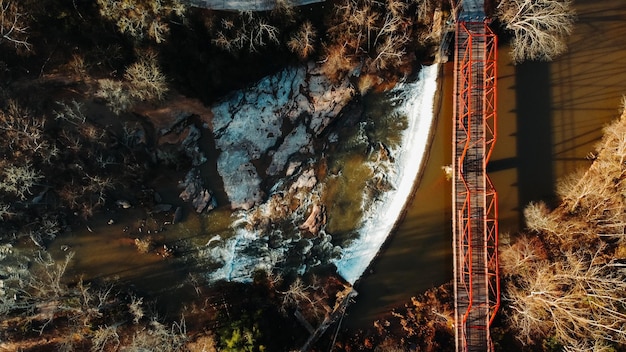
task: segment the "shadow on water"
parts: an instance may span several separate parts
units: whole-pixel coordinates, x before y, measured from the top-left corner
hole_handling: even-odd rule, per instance
[[[552,157],[553,153],[551,96],[550,75],[550,64],[543,62],[528,62],[517,66],[515,71],[516,87],[516,107],[517,143],[518,205],[521,210],[530,202],[540,199],[554,199],[553,187],[554,183],[554,175],[552,167]],[[520,212],[520,224],[523,223],[522,212]]]
[[[405,301],[416,293],[441,284],[450,278],[452,271],[451,248],[446,241],[441,241],[451,237],[450,229],[438,225],[451,216],[445,212],[434,212],[406,219],[403,223],[403,231],[411,232],[412,236],[392,236],[384,251],[385,259],[377,261],[375,265],[366,275],[366,279],[358,283],[356,288],[358,295],[355,303],[349,307],[348,312],[349,317],[345,322],[344,326],[350,328],[369,327],[381,312],[397,306],[399,302]]]
[[[512,187],[516,189],[516,196],[505,199],[500,198],[500,208],[514,209],[517,219],[508,221],[515,224],[506,225],[507,230],[516,230],[523,221],[523,214],[521,210],[531,201],[553,199],[554,195],[553,189],[554,177],[552,166],[553,144],[552,135],[552,109],[550,79],[550,64],[543,62],[529,62],[513,67],[514,76],[505,78],[507,83],[510,78],[515,79],[513,95],[506,87],[499,99],[515,99],[514,107],[509,111],[499,112],[498,130],[510,131],[511,136],[500,137],[496,143],[496,148],[500,155],[489,162],[487,171],[497,180],[503,177],[498,174],[508,170],[515,170],[516,176],[516,181],[510,181],[511,174],[505,175],[507,181],[500,184],[496,180],[496,188],[500,195],[508,193]],[[517,204],[510,204],[512,200]]]

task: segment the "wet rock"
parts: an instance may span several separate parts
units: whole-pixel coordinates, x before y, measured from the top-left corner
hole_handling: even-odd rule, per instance
[[[179,196],[182,200],[190,202],[197,213],[201,213],[204,211],[209,211],[215,208],[217,205],[216,201],[212,194],[208,189],[204,188],[198,169],[193,169],[188,172],[183,181],[179,182],[179,187],[184,189]]]
[[[259,174],[279,175],[283,172],[291,156],[298,153],[314,153],[311,143],[312,136],[319,136],[353,97],[355,91],[348,79],[337,85],[328,80],[315,65],[288,68],[272,76],[265,77],[252,87],[232,93],[227,99],[210,107],[213,114],[212,125],[216,146],[221,152],[217,163],[218,171],[224,183],[225,189],[233,208],[246,210],[261,203],[264,195],[261,189]],[[267,170],[257,170],[252,162],[265,156],[271,156],[272,160]],[[286,120],[297,126],[287,135],[283,135]]]
[[[287,168],[286,172],[286,176],[291,176],[296,173],[302,164],[302,162],[298,161],[292,161],[294,162],[290,162]]]
[[[298,227],[302,230],[305,230],[315,235],[319,232],[320,228],[326,223],[326,215],[324,207],[318,204],[314,204],[309,216],[303,224]]]
[[[290,134],[286,136],[284,141],[272,156],[272,161],[267,170],[267,174],[272,175],[276,175],[284,169],[289,157],[294,154],[299,152],[302,153],[313,153],[313,150],[311,146],[311,136],[307,131],[305,125],[298,125]]]
[[[170,212],[173,207],[171,204],[164,204],[160,203],[153,206],[154,207],[150,210],[154,213]]]
[[[293,193],[299,189],[312,189],[317,183],[317,179],[315,175],[315,171],[312,169],[308,169],[301,174],[298,178],[290,187],[289,191]]]
[[[179,223],[183,218],[183,212],[182,207],[177,207],[175,211],[173,216],[172,223],[173,224]]]
[[[181,148],[184,152],[192,161],[192,165],[197,166],[203,164],[207,160],[202,151],[200,150],[198,142],[201,136],[200,130],[194,125],[189,125],[187,129],[186,137],[182,141]]]
[[[261,190],[261,180],[255,167],[249,159],[244,150],[226,150],[221,153],[218,162],[218,170],[224,182],[224,188],[228,196],[231,203],[231,207],[235,209],[242,209],[247,210],[258,204],[260,204],[263,198],[263,193]]]

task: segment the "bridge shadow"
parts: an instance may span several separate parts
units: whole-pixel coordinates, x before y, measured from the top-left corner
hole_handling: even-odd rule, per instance
[[[552,164],[553,147],[552,130],[551,88],[550,79],[550,64],[543,62],[529,62],[517,66],[515,71],[516,87],[516,113],[518,166],[517,171],[518,201],[520,210],[530,202],[539,199],[554,199],[554,186],[555,179]],[[523,224],[523,212],[520,211],[520,224]]]
[[[553,138],[550,64],[543,62],[528,62],[514,66],[514,77],[515,83],[513,87],[514,95],[502,94],[500,99],[515,99],[515,108],[511,111],[499,111],[499,130],[512,131],[513,138],[500,138],[496,143],[496,147],[507,151],[504,156],[490,161],[488,165],[488,171],[494,181],[500,197],[500,206],[501,228],[504,232],[513,231],[523,227],[523,207],[530,202],[538,200],[554,199],[554,186],[555,179],[552,165],[553,161]],[[508,196],[511,192],[511,188],[516,189],[516,196]],[[515,146],[505,144],[514,142]],[[514,173],[506,172],[513,169]],[[515,181],[510,179],[516,177]]]

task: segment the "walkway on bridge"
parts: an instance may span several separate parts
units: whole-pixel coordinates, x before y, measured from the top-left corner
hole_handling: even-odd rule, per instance
[[[456,352],[492,350],[489,327],[499,306],[499,289],[497,255],[497,197],[496,192],[486,172],[486,167],[495,142],[496,112],[496,62],[497,36],[490,30],[483,8],[483,0],[465,0],[456,24],[454,129],[453,134],[453,202],[454,206],[453,217],[455,293]]]

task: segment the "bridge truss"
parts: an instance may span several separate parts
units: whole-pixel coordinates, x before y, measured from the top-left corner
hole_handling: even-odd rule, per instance
[[[486,169],[496,138],[496,102],[497,38],[485,21],[468,20],[457,21],[456,30],[453,148],[453,226],[456,351],[485,351],[492,350],[489,328],[500,305],[500,294],[497,251],[498,233],[497,195]]]

